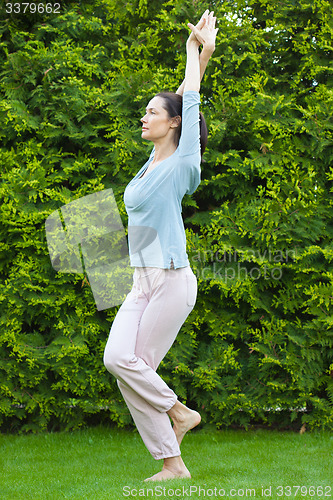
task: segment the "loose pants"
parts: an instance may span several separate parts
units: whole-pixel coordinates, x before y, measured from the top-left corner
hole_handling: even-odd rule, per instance
[[[118,385],[138,430],[147,448],[155,459],[179,456],[180,450],[167,412],[176,402],[177,396],[155,371],[173,343],[179,330],[194,306],[197,294],[197,279],[189,266],[183,268],[173,269],[147,268],[135,268],[133,278],[133,286],[119,310],[114,320],[104,354],[104,363],[108,371],[116,377]]]

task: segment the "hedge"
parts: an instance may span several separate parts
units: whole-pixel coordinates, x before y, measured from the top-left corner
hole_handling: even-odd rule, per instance
[[[333,429],[332,243],[333,229],[332,181],[333,169],[332,11],[328,0],[275,1],[269,0],[239,0],[208,4],[202,1],[94,0],[88,3],[64,1],[59,14],[10,14],[0,9],[0,111],[1,119],[0,250],[0,428],[3,432],[72,429],[99,422],[125,426],[132,422],[113,377],[104,368],[102,357],[110,326],[119,306],[98,312],[86,275],[56,272],[51,266],[44,224],[49,215],[71,201],[112,188],[124,228],[127,222],[123,198],[124,188],[146,160],[152,145],[141,140],[139,120],[148,101],[159,90],[175,90],[183,79],[185,65],[186,22],[198,19],[205,8],[213,8],[219,20],[218,44],[201,87],[201,107],[209,127],[209,141],[202,168],[202,182],[195,194],[184,198],[183,209],[191,265],[198,278],[198,301],[158,371],[184,402],[200,411],[204,422],[220,427],[262,425],[284,428]]]

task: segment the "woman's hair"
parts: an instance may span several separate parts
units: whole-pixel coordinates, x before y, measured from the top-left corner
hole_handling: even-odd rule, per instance
[[[164,102],[163,107],[168,112],[169,118],[173,118],[177,116],[182,117],[182,105],[183,99],[181,95],[176,93],[168,92],[161,92],[156,95],[162,98]],[[208,138],[208,131],[206,123],[203,114],[199,112],[200,137],[201,153],[201,160],[207,144]],[[181,122],[175,130],[175,142],[177,146],[181,135]]]

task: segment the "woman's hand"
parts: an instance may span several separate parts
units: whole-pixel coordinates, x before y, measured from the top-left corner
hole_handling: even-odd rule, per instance
[[[187,25],[192,29],[186,45],[187,51],[187,61],[185,73],[185,79],[177,90],[177,94],[182,95],[187,90],[200,90],[200,83],[204,75],[209,60],[215,49],[215,40],[218,29],[215,28],[216,18],[213,13],[206,10],[195,27],[190,23]],[[199,46],[203,43],[203,49],[199,55]]]
[[[197,30],[201,30],[204,25],[206,21],[206,19],[209,13],[209,12],[208,8],[203,14],[201,17],[201,18],[195,27]],[[187,41],[187,45],[191,43],[195,43],[198,47],[201,45],[201,42],[199,42],[194,33],[194,31],[191,31],[190,35]],[[189,22],[188,25],[190,24]]]
[[[198,45],[202,44],[204,50],[212,54],[215,49],[215,42],[218,29],[219,28],[215,28],[216,21],[216,17],[214,17],[214,11],[210,12],[207,9],[202,16],[200,20],[196,26],[188,22],[188,26],[192,31],[188,40],[187,44],[195,43],[195,39]]]

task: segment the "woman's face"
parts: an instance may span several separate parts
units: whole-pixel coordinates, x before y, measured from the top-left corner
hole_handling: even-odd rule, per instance
[[[163,98],[159,96],[155,96],[148,104],[145,115],[141,118],[142,126],[142,132],[141,137],[144,139],[149,140],[154,142],[157,141],[159,142],[169,136],[174,134],[174,130],[178,124],[177,118],[169,118],[168,113],[163,107]]]

